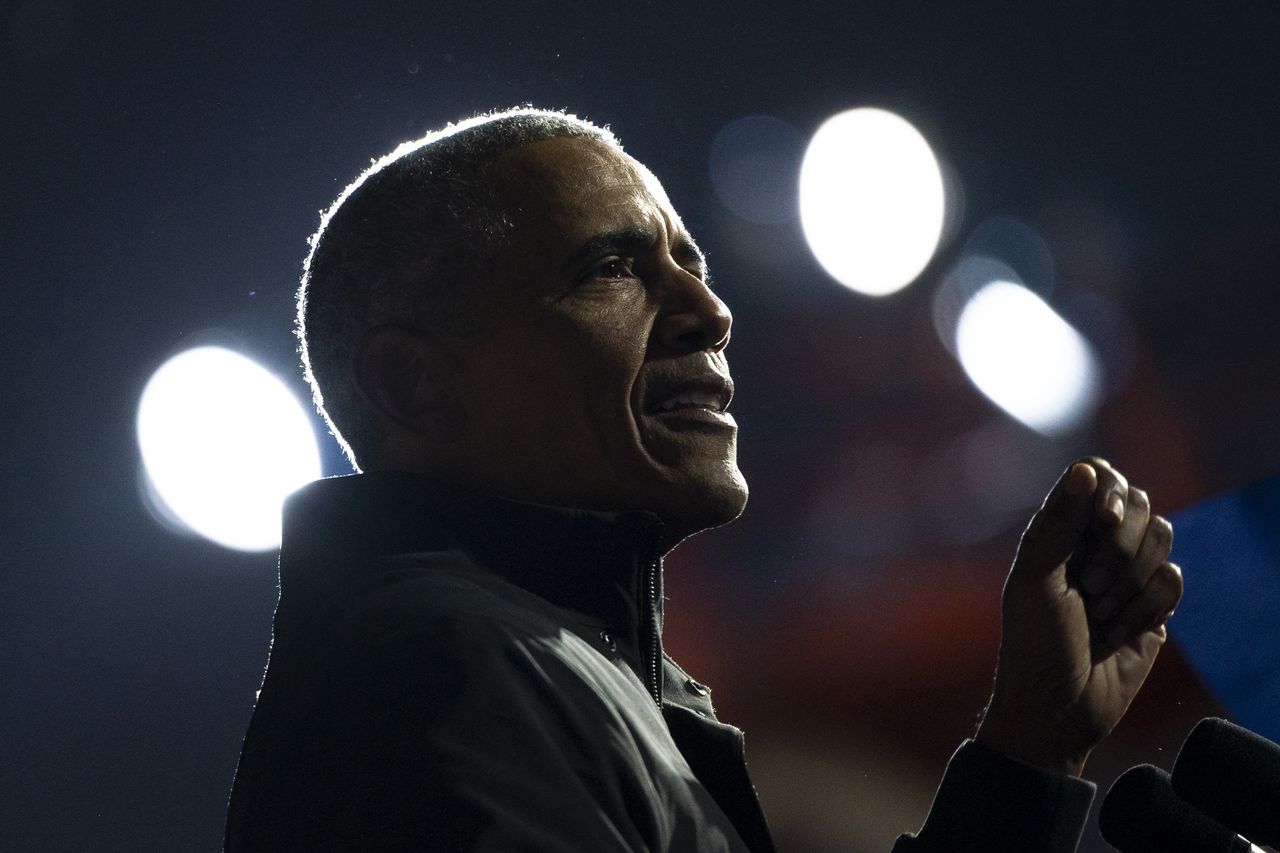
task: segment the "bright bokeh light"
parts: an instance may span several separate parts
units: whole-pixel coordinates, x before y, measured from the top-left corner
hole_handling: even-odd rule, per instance
[[[801,223],[810,248],[825,270],[843,285],[866,295],[881,296],[896,292],[918,278],[938,247],[944,222],[945,194],[941,166],[926,140],[914,126],[896,114],[878,108],[860,108],[840,113],[827,120],[815,133],[802,160],[799,191]]]
[[[208,346],[188,350],[171,358],[154,373],[142,393],[137,418],[138,439],[146,475],[168,514],[198,534],[228,548],[246,551],[266,551],[279,547],[282,502],[290,492],[321,475],[319,453],[311,425],[303,407],[279,379],[245,356],[221,347]]]
[[[1058,435],[1077,427],[1092,414],[1099,400],[1100,372],[1098,360],[1087,341],[1038,296],[1019,284],[997,280],[975,293],[960,314],[955,337],[958,359],[970,379],[987,397],[1019,421],[1046,435]]]

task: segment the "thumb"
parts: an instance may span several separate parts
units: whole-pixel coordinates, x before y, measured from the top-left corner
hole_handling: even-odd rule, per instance
[[[1067,469],[1045,499],[1044,503],[1033,517],[1022,537],[1013,571],[1038,577],[1047,575],[1060,565],[1064,564],[1078,546],[1092,519],[1094,511],[1093,494],[1098,484],[1097,472],[1089,463],[1077,462]]]

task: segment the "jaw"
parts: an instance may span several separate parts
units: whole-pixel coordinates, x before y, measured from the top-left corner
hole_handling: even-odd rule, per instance
[[[748,488],[736,462],[736,428],[715,423],[641,414],[636,420],[636,438],[648,471],[644,492],[635,496],[664,521],[668,549],[698,531],[720,526],[736,519],[744,510],[748,496]]]

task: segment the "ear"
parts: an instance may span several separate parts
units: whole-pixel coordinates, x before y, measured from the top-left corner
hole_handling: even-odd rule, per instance
[[[359,344],[355,359],[356,381],[364,395],[389,425],[393,424],[410,433],[432,443],[450,443],[458,438],[465,420],[459,398],[452,390],[451,383],[456,374],[441,347],[424,332],[391,325],[382,325],[369,330]]]

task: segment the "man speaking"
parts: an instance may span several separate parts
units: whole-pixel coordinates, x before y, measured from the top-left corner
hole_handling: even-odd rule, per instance
[[[313,239],[299,295],[300,350],[318,404],[361,474],[316,482],[293,495],[286,510],[271,658],[236,773],[225,840],[228,851],[770,851],[774,846],[746,769],[740,730],[717,720],[706,691],[662,651],[662,559],[681,539],[739,516],[748,492],[736,462],[736,423],[727,411],[733,391],[725,355],[732,315],[710,287],[706,261],[652,173],[625,153],[610,132],[566,114],[526,109],[479,117],[406,145],[370,166],[330,207]],[[1067,469],[1023,537],[1004,592],[1003,636],[992,700],[976,735],[953,756],[925,826],[897,843],[900,850],[1074,850],[1094,789],[1077,777],[1092,748],[1113,729],[1151,668],[1182,590],[1180,571],[1167,561],[1173,531],[1106,461],[1090,458]]]

